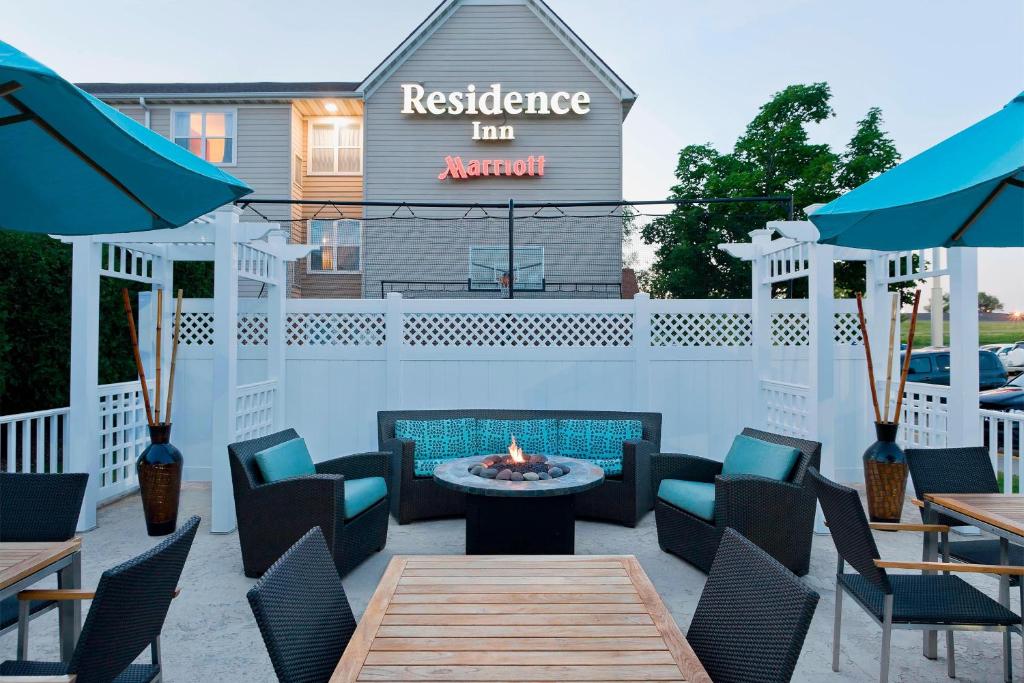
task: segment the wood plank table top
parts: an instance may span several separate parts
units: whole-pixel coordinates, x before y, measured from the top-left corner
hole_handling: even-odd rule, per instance
[[[680,681],[711,683],[708,676],[635,557],[631,556],[395,556],[391,561],[331,679],[331,683],[367,681]]]
[[[980,521],[1005,532],[1024,537],[1024,497],[1020,496],[995,493],[996,494],[925,494],[925,501]]]
[[[62,559],[81,550],[81,539],[77,537],[68,541],[58,542],[0,542],[0,590],[8,587]]]

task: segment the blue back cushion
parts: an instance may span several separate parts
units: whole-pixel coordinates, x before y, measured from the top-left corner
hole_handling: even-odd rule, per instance
[[[800,454],[800,450],[790,447],[771,443],[743,435],[736,436],[723,464],[721,475],[755,475],[782,481],[787,479]]]
[[[414,472],[416,476],[432,476],[433,470],[437,465],[448,460],[476,455],[476,421],[473,417],[460,419],[414,420],[397,420],[395,424],[395,438],[415,441],[414,460]]]
[[[268,448],[256,453],[255,458],[256,464],[265,482],[269,483],[296,477],[311,475],[316,473],[315,467],[304,440],[299,437]]]
[[[570,419],[559,421],[559,455],[591,461],[604,469],[606,475],[615,476],[621,474],[623,441],[642,439],[642,423],[638,420],[577,420]]]
[[[554,419],[520,420],[478,419],[476,424],[477,438],[477,454],[482,455],[506,453],[513,435],[526,454],[558,455],[558,421]]]

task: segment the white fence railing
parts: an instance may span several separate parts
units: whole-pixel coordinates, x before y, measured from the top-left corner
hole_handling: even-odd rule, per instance
[[[236,421],[236,439],[240,441],[267,435],[272,431],[274,420],[274,413],[277,390],[277,380],[267,380],[243,385],[237,386]]]
[[[765,427],[770,431],[799,438],[807,438],[810,434],[808,404],[810,390],[808,386],[772,380],[761,380],[761,397],[765,420]]]
[[[949,408],[948,403],[950,392],[949,386],[907,382],[904,391],[904,397],[899,417],[900,425],[898,440],[903,448],[941,448],[946,446],[949,421]],[[893,395],[890,408],[890,416],[895,410],[896,395]],[[881,400],[884,385],[879,381],[879,395]]]
[[[138,380],[100,386],[98,393],[100,422],[99,427],[100,435],[99,502],[131,492],[138,487],[136,472],[136,459],[149,442],[148,429],[141,386]]]
[[[66,407],[5,416],[0,416],[0,471],[11,472],[55,473],[63,470],[69,435],[68,423],[69,409]]]
[[[980,410],[980,416],[983,441],[988,450],[1004,493],[1020,493],[1020,476],[1024,474],[1021,470],[1021,457],[1024,452],[1024,412],[1005,412],[989,410]]]

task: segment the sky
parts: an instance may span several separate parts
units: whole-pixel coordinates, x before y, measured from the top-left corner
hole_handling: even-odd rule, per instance
[[[922,0],[835,2],[828,0],[548,0],[550,6],[640,95],[624,124],[624,194],[627,199],[665,198],[673,182],[677,153],[686,144],[708,142],[728,152],[760,105],[788,84],[827,81],[832,87],[835,117],[812,129],[812,140],[842,148],[869,107],[882,107],[886,127],[906,159],[1001,108],[1024,89],[1024,51],[1019,40],[1024,26],[1024,4],[1018,0]],[[222,0],[93,0],[89,2],[5,0],[0,37],[74,81],[155,81],[360,80],[435,7],[437,0],[330,1]],[[980,253],[979,287],[1001,299],[1007,310],[1024,310],[1024,249],[990,249]]]

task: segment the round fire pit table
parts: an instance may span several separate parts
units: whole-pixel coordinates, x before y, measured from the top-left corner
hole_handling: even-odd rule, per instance
[[[480,463],[484,456],[451,460],[436,467],[432,476],[441,485],[466,494],[466,554],[574,554],[575,527],[574,494],[600,486],[604,479],[603,469],[591,463],[573,458],[551,457],[548,462],[554,465],[565,462],[570,471],[554,479],[515,481],[482,477],[470,472],[472,466]]]

